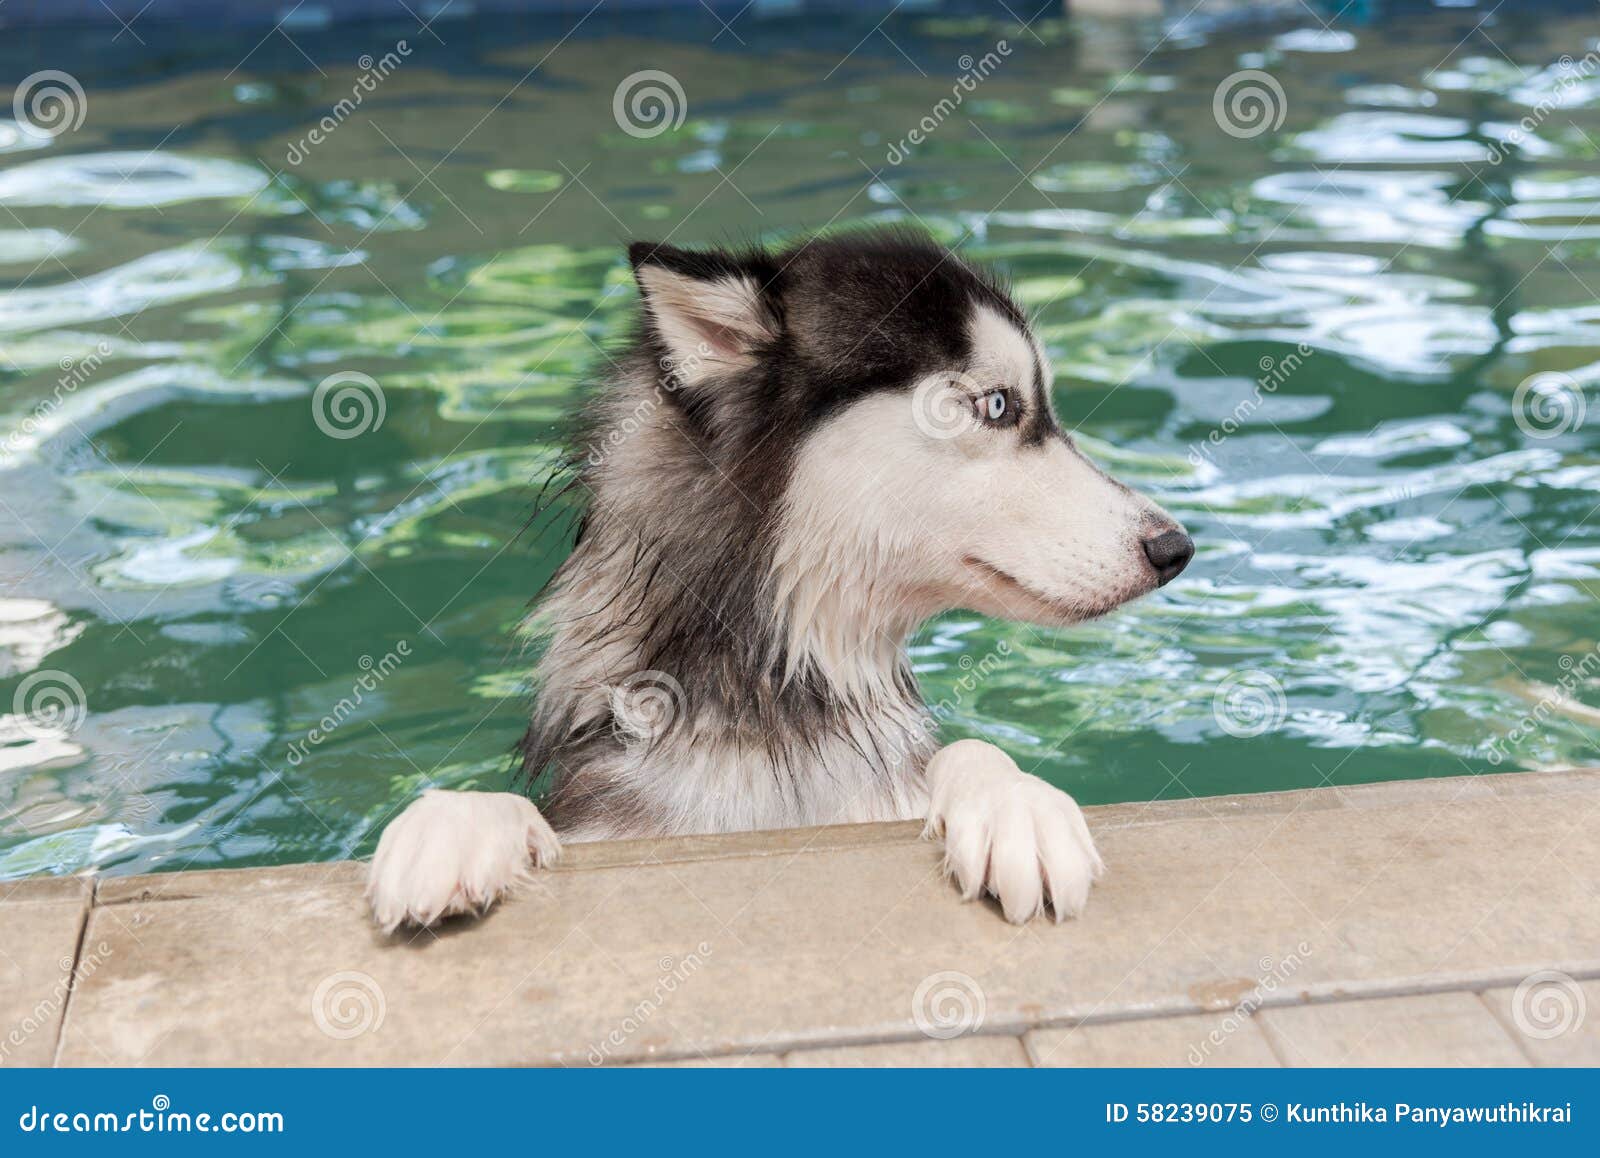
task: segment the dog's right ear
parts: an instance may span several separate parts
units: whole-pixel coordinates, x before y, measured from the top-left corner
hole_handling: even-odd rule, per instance
[[[690,387],[711,376],[753,364],[760,349],[777,338],[782,327],[772,288],[777,272],[759,255],[743,257],[721,251],[689,251],[667,245],[640,241],[630,244],[629,256],[646,310],[647,324],[665,348],[677,384]]]

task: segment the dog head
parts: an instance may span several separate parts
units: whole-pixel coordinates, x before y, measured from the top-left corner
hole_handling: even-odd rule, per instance
[[[873,603],[909,624],[953,607],[1056,626],[1093,618],[1172,580],[1193,556],[1193,543],[1170,514],[1093,465],[1061,428],[1052,409],[1050,363],[1023,314],[998,283],[924,237],[872,232],[813,240],[783,252],[690,251],[640,242],[629,251],[644,303],[644,344],[674,409],[674,419],[712,470],[763,515],[776,605],[802,627],[823,611]]]

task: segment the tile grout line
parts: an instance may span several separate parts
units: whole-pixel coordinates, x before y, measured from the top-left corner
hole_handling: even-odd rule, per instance
[[[1465,993],[1478,995],[1515,985],[1530,968],[1558,968],[1577,980],[1600,980],[1600,956],[1590,955],[1518,964],[1514,945],[1483,966],[1442,974],[1398,969],[1358,982],[1353,993],[1349,977],[1336,975],[1311,988],[1273,994],[1260,1002],[1259,1009],[1276,1010],[1308,1005],[1344,1005],[1387,998]],[[1461,777],[1449,777],[1410,783],[1410,787],[1391,793],[1387,784],[1374,786],[1376,797],[1366,807],[1377,807],[1380,799],[1402,811],[1449,794],[1448,804],[1459,801],[1463,807],[1486,807],[1494,800],[1518,795],[1516,786],[1527,785],[1531,790],[1524,795],[1556,800],[1595,793],[1600,770],[1589,770],[1583,775],[1529,776],[1525,773],[1492,774],[1474,779],[1479,786],[1503,789],[1488,796],[1460,802]],[[1072,1028],[1122,1023],[1137,1024],[1186,1016],[1223,1015],[1239,1007],[1188,1000],[1174,994],[1165,1004],[1134,1009],[1080,1011],[1041,1019],[1024,1013],[1025,1006],[1005,1010],[1005,1017],[983,1025],[978,1034],[985,1037],[1008,1036],[1025,1038],[1034,1029]],[[77,1003],[72,1001],[84,962],[88,930],[96,909],[133,901],[154,903],[180,899],[170,892],[149,896],[137,890],[127,890],[131,895],[107,901],[106,878],[87,876],[76,879],[80,921],[54,1042],[54,1063],[60,1065],[66,1042],[67,1018],[73,1015]],[[862,1025],[857,1032],[815,1041],[790,1041],[776,1051],[876,1044],[915,1044],[926,1037],[892,1018],[888,1024]],[[902,823],[882,826],[907,828],[908,832],[891,840],[858,842],[854,837],[869,835],[868,830],[855,828],[848,843],[808,851],[855,854],[877,846],[909,847],[924,844]],[[659,853],[671,850],[668,842],[646,841],[641,850],[654,858],[638,863],[600,863],[593,871],[634,870],[673,864],[674,860],[659,861]],[[1271,821],[1278,813],[1270,811],[1253,816],[1246,810],[1237,816],[1190,816],[1185,819],[1201,824],[1256,820]],[[1252,1019],[1280,1060],[1285,1051],[1270,1016]],[[770,1039],[764,1039],[751,1047],[726,1040],[712,1044],[717,1056],[727,1056],[728,1049],[739,1048],[748,1053],[772,1050]],[[212,889],[201,887],[186,891],[188,900],[242,895],[232,888]],[[676,1050],[653,1057],[615,1056],[614,1061],[679,1060]],[[1340,789],[1315,789],[1299,791],[1331,798],[1348,809]],[[738,857],[714,859],[761,860],[770,854],[746,847]],[[557,1049],[532,1064],[562,1064],[563,1053]],[[293,881],[291,891],[303,894],[320,888]],[[274,873],[275,869],[254,869],[244,873]],[[1502,1017],[1496,1017],[1502,1032],[1509,1032]],[[694,1054],[706,1058],[706,1051],[696,1049]],[[275,890],[288,882],[278,881]]]
[[[1267,1047],[1269,1052],[1276,1060],[1281,1069],[1302,1068],[1290,1060],[1288,1042],[1281,1039],[1280,1030],[1273,1023],[1272,1019],[1260,1019],[1256,1015],[1263,1006],[1251,1012],[1248,1021],[1261,1036]]]
[[[1172,1020],[1189,1017],[1227,1014],[1237,1007],[1227,1006],[1219,1008],[1174,1008],[1123,1015],[1044,1019],[1037,1021],[997,1021],[953,1039],[934,1039],[916,1030],[881,1032],[867,1031],[859,1036],[832,1036],[813,1040],[765,1041],[753,1052],[774,1053],[783,1058],[794,1052],[853,1047],[914,1044],[935,1040],[960,1040],[971,1037],[1015,1038],[1022,1040],[1031,1068],[1039,1068],[1028,1034],[1040,1030],[1135,1024]],[[1404,983],[1397,986],[1381,986],[1359,993],[1330,993],[1306,998],[1286,997],[1264,1000],[1247,1018],[1262,1035],[1281,1067],[1291,1068],[1269,1019],[1257,1018],[1258,1012],[1314,1006],[1352,1005],[1404,997],[1431,996],[1459,993],[1478,997],[1490,990],[1514,985],[1516,976],[1496,976],[1458,979],[1437,987]],[[611,1064],[621,1066],[688,1060],[711,1060],[749,1057],[751,1052],[739,1047],[711,1054],[700,1050],[676,1050],[652,1056],[617,1056]],[[1567,973],[1576,980],[1600,980],[1600,960]],[[559,1059],[550,1056],[528,1064],[539,1066],[560,1065]]]
[[[66,1036],[67,1021],[72,1011],[72,999],[75,992],[77,975],[89,926],[93,917],[99,888],[99,877],[92,876],[86,879],[87,888],[80,910],[81,917],[66,982],[66,986],[51,1055],[51,1068],[58,1068]]]
[[[1526,1035],[1517,1030],[1514,1024],[1507,1024],[1505,1017],[1495,1003],[1491,1002],[1488,995],[1490,986],[1476,991],[1474,995],[1486,1010],[1496,1025],[1511,1041],[1516,1050],[1524,1057],[1531,1068],[1543,1068],[1545,1064],[1536,1057],[1528,1046]]]

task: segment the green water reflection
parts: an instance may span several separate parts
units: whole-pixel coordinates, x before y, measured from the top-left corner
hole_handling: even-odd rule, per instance
[[[1574,76],[1593,47],[1592,20],[1491,21],[1492,45],[1471,34],[1477,10],[1445,10],[1337,36],[1279,27],[1167,38],[1139,25],[897,17],[853,51],[872,26],[737,23],[744,48],[707,18],[653,41],[613,28],[442,22],[327,138],[292,165],[288,153],[408,27],[374,27],[308,46],[326,76],[280,45],[228,72],[241,52],[175,43],[164,65],[94,54],[76,69],[90,104],[81,129],[44,142],[0,123],[0,707],[39,672],[65,672],[84,689],[87,713],[56,727],[12,715],[0,724],[0,876],[327,860],[370,850],[372,825],[426,784],[501,786],[525,710],[521,668],[507,633],[563,551],[559,524],[517,536],[580,381],[602,367],[633,306],[620,243],[637,235],[694,243],[882,221],[913,221],[1008,271],[1054,357],[1062,416],[1094,454],[1184,518],[1201,550],[1184,579],[1113,619],[1065,633],[949,615],[920,634],[914,652],[928,699],[949,705],[948,734],[985,736],[1089,803],[1596,762],[1600,472],[1600,76]],[[612,112],[617,83],[645,67],[671,73],[687,93],[684,124],[651,137],[623,132]],[[1219,81],[1246,68],[1282,83],[1283,124],[1253,137],[1223,133],[1212,111]],[[384,406],[355,437],[332,437],[314,419],[313,389],[338,371],[379,382]],[[901,165],[886,157],[1000,38],[1012,51]],[[41,67],[30,45],[13,43],[10,73]]]

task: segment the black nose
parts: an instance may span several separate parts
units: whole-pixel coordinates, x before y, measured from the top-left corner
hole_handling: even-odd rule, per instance
[[[1194,544],[1191,538],[1181,530],[1170,530],[1144,541],[1142,545],[1147,558],[1159,576],[1159,584],[1164,586],[1182,572],[1194,555]]]

